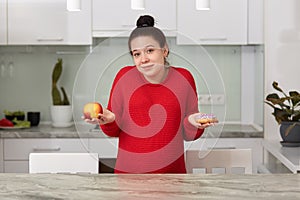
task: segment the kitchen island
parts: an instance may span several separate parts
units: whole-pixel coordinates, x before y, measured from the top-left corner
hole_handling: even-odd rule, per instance
[[[228,175],[172,174],[130,174],[126,175],[106,174],[99,174],[95,175],[85,174],[0,174],[0,200],[19,199],[25,200],[34,199],[81,199],[128,199],[132,200],[139,199],[159,199],[163,200],[168,199],[214,199],[247,200],[251,199],[278,200],[300,199],[300,175],[290,174],[264,175]]]

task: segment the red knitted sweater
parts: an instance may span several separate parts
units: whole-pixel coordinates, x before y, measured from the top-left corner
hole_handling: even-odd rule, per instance
[[[115,113],[116,117],[116,121],[101,126],[104,133],[112,137],[119,137],[119,145],[117,159],[115,169],[115,173],[186,173],[184,157],[184,140],[194,140],[200,137],[203,133],[203,129],[197,129],[189,123],[187,118],[190,114],[198,112],[198,106],[195,82],[190,72],[185,69],[181,68],[170,67],[167,78],[160,84],[152,84],[146,81],[142,74],[137,70],[135,66],[128,66],[121,69],[118,73],[113,83],[108,105],[108,109]]]

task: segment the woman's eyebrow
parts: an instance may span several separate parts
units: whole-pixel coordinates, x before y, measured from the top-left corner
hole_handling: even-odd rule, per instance
[[[150,44],[148,45],[145,46],[145,47],[133,49],[132,52],[136,51],[147,48],[152,47],[156,47],[154,45]]]

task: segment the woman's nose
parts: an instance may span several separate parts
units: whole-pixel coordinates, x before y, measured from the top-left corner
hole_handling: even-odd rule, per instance
[[[141,55],[141,59],[142,63],[148,62],[149,60],[148,55],[146,53],[142,53]]]

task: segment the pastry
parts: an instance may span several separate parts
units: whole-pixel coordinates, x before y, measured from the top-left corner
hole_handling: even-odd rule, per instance
[[[218,121],[215,115],[213,114],[207,114],[203,113],[198,115],[195,117],[196,122],[201,124],[210,123],[217,123]]]

